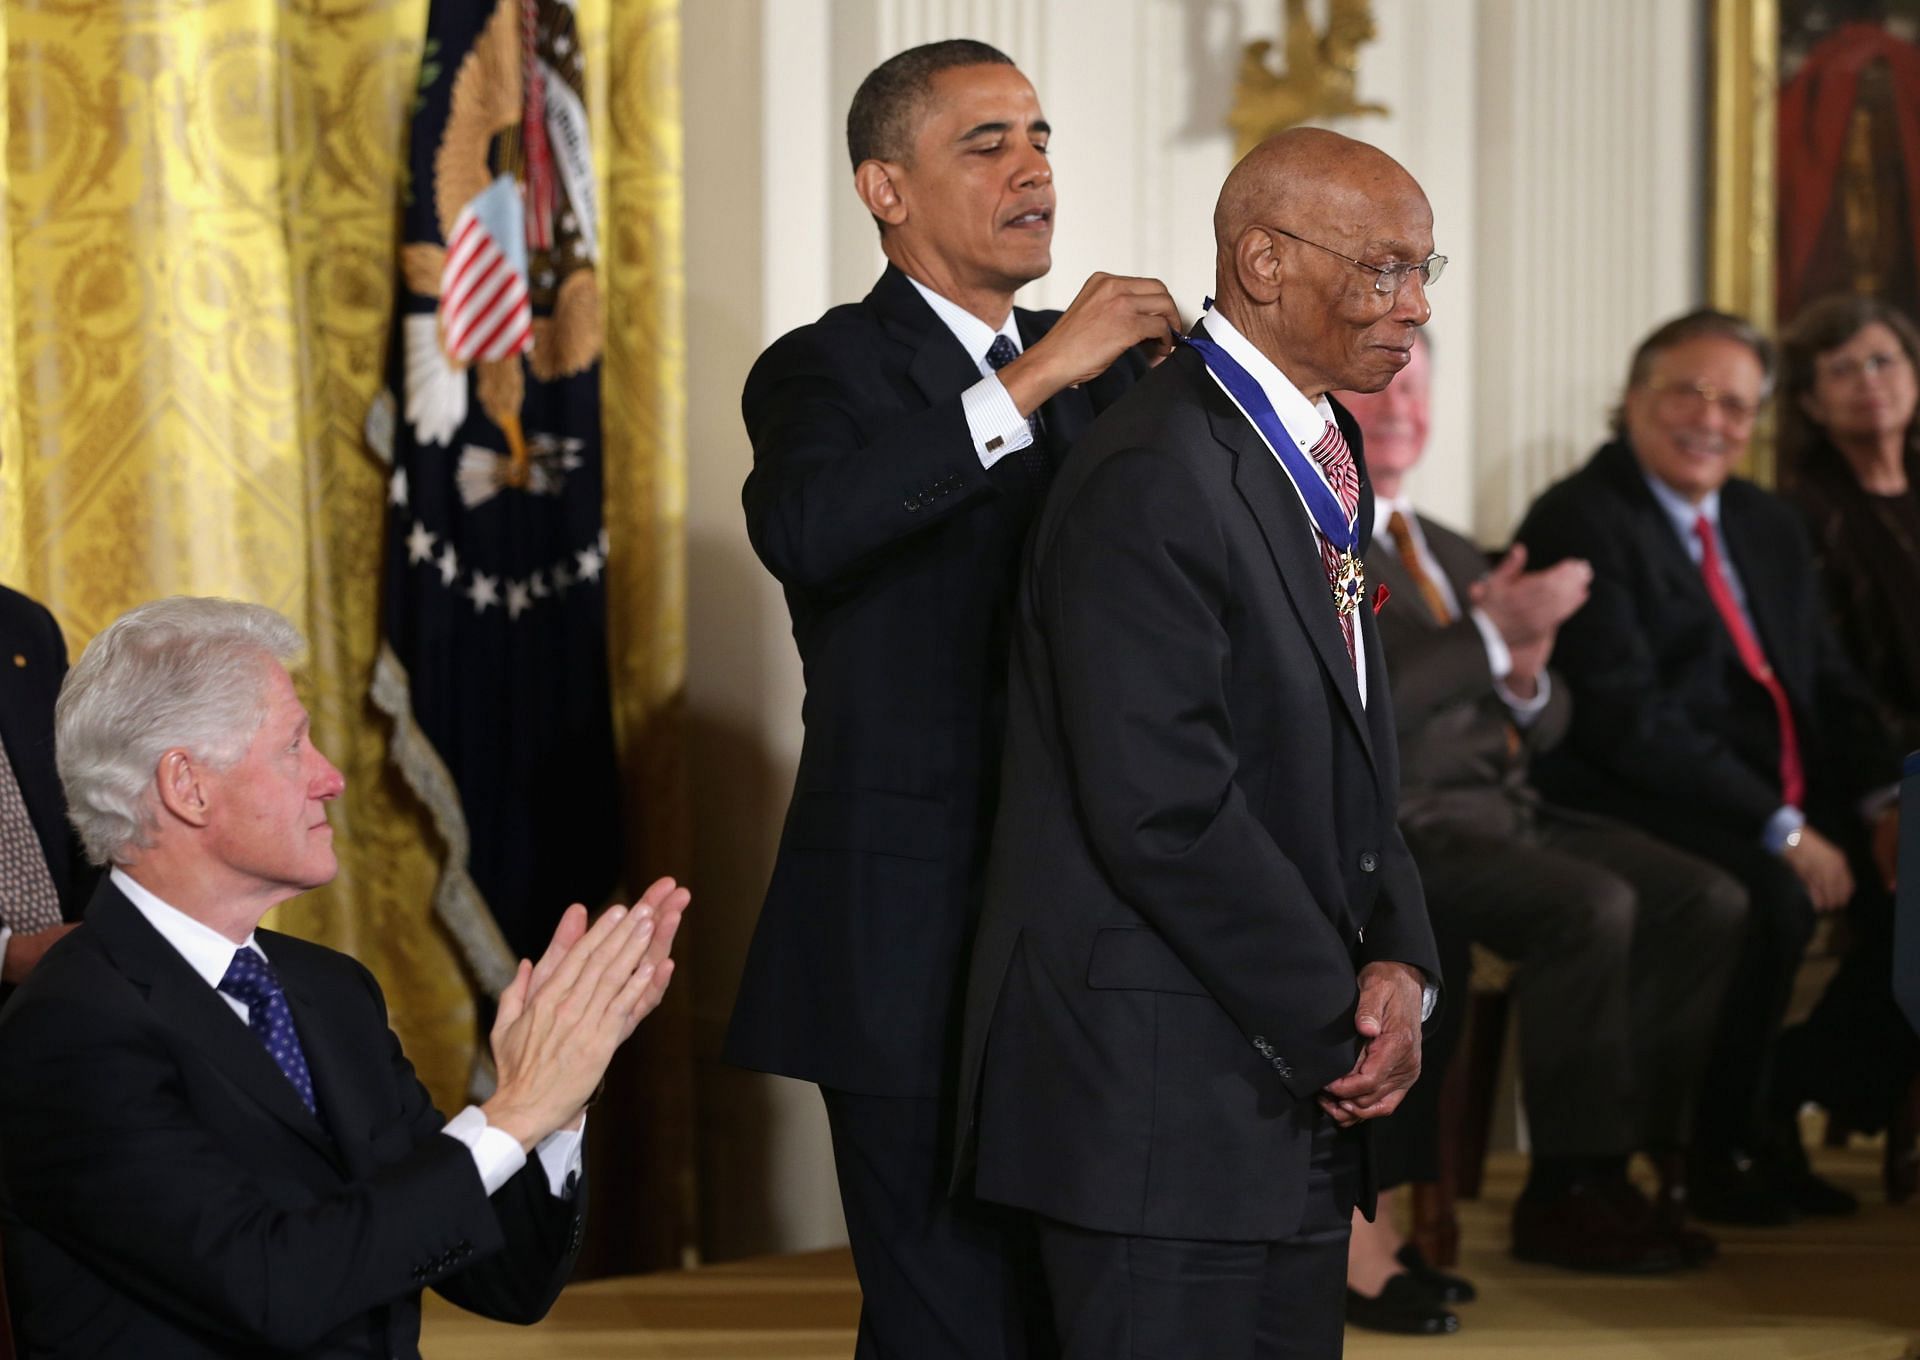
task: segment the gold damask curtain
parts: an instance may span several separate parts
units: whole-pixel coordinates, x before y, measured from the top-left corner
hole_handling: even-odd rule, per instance
[[[319,741],[349,777],[336,817],[342,865],[337,883],[281,909],[276,925],[354,953],[380,976],[408,1051],[441,1102],[460,1102],[474,1051],[475,998],[430,910],[437,849],[425,819],[386,767],[386,725],[365,699],[376,642],[384,474],[363,445],[362,420],[380,384],[392,300],[406,120],[421,58],[427,0],[0,0],[5,89],[4,223],[0,223],[0,578],[50,605],[75,651],[125,607],[167,593],[223,594],[268,603],[300,623],[313,645],[301,682]],[[674,0],[579,0],[605,217],[602,295],[609,300],[604,380],[615,715],[634,804],[636,863],[672,870],[679,833],[673,714],[684,668],[680,523],[684,499],[677,5]],[[649,1022],[648,1071],[685,1063],[672,1052],[683,1020],[671,1010]],[[667,1101],[686,1083],[668,1072]]]

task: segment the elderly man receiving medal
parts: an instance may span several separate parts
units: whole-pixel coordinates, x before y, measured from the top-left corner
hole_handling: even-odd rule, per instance
[[[1064,463],[1030,542],[1014,633],[1005,764],[982,921],[972,961],[962,1073],[962,1163],[981,1198],[1033,1211],[1063,1355],[1255,1360],[1340,1354],[1346,1246],[1354,1206],[1373,1212],[1366,1122],[1392,1112],[1419,1072],[1421,1025],[1435,1003],[1439,969],[1418,875],[1396,826],[1398,763],[1389,687],[1360,561],[1373,513],[1354,423],[1326,394],[1383,388],[1404,365],[1444,260],[1433,253],[1431,208],[1408,172],[1376,149],[1323,130],[1299,129],[1263,143],[1230,174],[1215,211],[1217,304],[1181,347],[1095,422]]]

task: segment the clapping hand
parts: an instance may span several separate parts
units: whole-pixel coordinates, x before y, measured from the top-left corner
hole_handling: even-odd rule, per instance
[[[583,905],[569,907],[539,963],[522,960],[511,983],[501,995],[490,1039],[499,1080],[494,1096],[481,1107],[490,1124],[512,1134],[529,1152],[548,1134],[574,1123],[602,1078],[615,1050],[661,1001],[675,967],[668,953],[691,894],[663,877],[630,909],[614,905],[589,926]]]

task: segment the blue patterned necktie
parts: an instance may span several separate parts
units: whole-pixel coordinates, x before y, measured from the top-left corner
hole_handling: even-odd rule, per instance
[[[1025,468],[1043,482],[1049,478],[1051,471],[1050,462],[1041,441],[1041,426],[1038,411],[1026,418],[1034,441],[1018,452]],[[1010,338],[1003,333],[996,335],[985,357],[989,365],[997,372],[1020,356]]]
[[[266,1048],[311,1114],[318,1111],[311,1077],[285,995],[269,962],[252,948],[243,947],[238,950],[217,989],[248,1006],[247,1026]]]

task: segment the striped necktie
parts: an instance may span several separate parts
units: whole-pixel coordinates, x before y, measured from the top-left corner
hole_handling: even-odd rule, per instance
[[[1033,441],[1018,453],[1026,470],[1044,484],[1050,477],[1052,469],[1046,450],[1041,441],[1041,426],[1038,411],[1026,417]],[[1009,338],[1003,333],[996,335],[985,357],[988,364],[997,372],[1019,357],[1019,352]]]
[[[1355,519],[1359,498],[1359,482],[1357,470],[1349,448],[1336,424],[1330,421],[1309,452],[1325,474],[1350,524]],[[1316,533],[1330,587],[1338,589],[1341,564],[1339,552],[1325,536]],[[1353,611],[1341,610],[1339,619],[1350,662],[1358,667],[1354,632],[1356,615]]]

